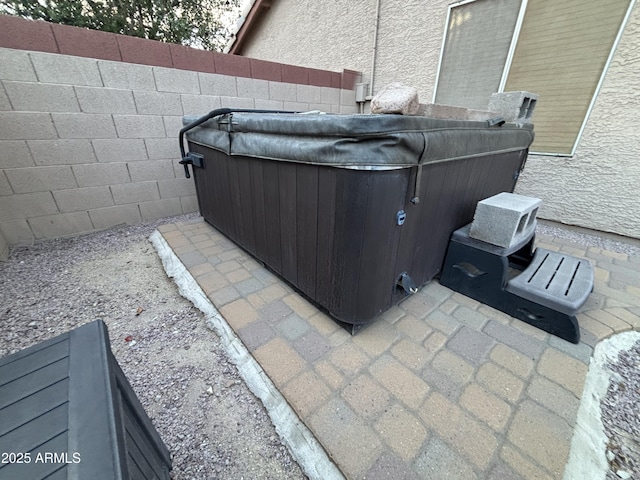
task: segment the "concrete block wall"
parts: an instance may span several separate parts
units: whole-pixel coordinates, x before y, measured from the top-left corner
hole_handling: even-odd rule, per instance
[[[184,178],[183,166],[179,165],[178,133],[183,114],[202,114],[219,107],[300,110],[320,110],[336,113],[356,113],[355,91],[356,72],[327,72],[190,49],[186,47],[26,20],[0,15],[0,254],[4,244],[25,244],[37,239],[76,235],[125,223],[129,224],[196,211],[197,205],[193,180]],[[6,32],[24,37],[22,42]]]

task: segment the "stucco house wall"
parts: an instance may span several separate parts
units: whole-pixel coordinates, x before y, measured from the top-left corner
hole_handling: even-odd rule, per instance
[[[180,160],[178,136],[184,114],[201,115],[220,107],[290,110],[321,110],[334,113],[356,113],[354,86],[357,72],[319,70],[208,52],[175,45],[0,15],[0,260],[7,255],[7,245],[30,243],[37,239],[75,235],[126,223],[131,224],[198,210],[193,179],[186,179]]]
[[[376,2],[362,0],[335,0],[331,2],[315,2],[311,0],[274,0],[260,21],[256,22],[243,45],[241,53],[250,57],[311,67],[333,69],[338,65],[362,71],[364,82],[371,82],[373,69],[373,94],[389,82],[398,81],[417,87],[422,102],[432,101],[449,1],[436,0],[431,2],[388,0],[380,1],[378,35],[374,57],[374,38],[376,14]],[[637,139],[637,113],[640,109],[640,98],[637,94],[640,59],[640,6],[636,3],[633,9],[575,153],[572,157],[531,155],[516,189],[518,193],[542,198],[544,204],[538,217],[563,223],[640,238],[640,202],[638,195],[640,180],[640,143]]]
[[[375,58],[374,63],[374,42],[376,26],[376,2],[361,0],[335,0],[331,2],[320,2],[309,0],[275,0],[262,20],[256,23],[242,50],[243,56],[331,70],[331,65],[339,65],[362,72],[362,81],[370,84],[372,69],[375,63],[373,94],[386,84],[396,80],[417,87],[423,100],[430,99],[433,93],[448,2],[444,0],[434,0],[429,2],[389,0],[380,1]]]

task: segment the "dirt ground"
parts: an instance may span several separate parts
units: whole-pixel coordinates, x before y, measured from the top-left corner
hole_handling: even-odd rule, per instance
[[[248,389],[227,357],[216,334],[206,327],[203,315],[181,296],[173,282],[168,278],[148,237],[163,221],[146,224],[122,227],[79,237],[45,242],[13,250],[8,261],[0,264],[0,357],[12,353],[99,318],[107,324],[113,352],[140,400],[171,453],[173,462],[172,479],[296,479],[306,478],[281,441],[262,404]],[[175,221],[186,217],[169,219]]]

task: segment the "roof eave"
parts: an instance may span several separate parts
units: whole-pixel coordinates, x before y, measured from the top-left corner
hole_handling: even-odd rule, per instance
[[[238,22],[238,29],[236,33],[231,39],[225,48],[225,53],[240,55],[245,42],[253,28],[259,22],[262,17],[262,13],[271,7],[272,1],[270,0],[251,0],[250,7],[247,13],[240,18]]]

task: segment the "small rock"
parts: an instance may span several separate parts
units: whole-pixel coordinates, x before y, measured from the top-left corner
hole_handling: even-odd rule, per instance
[[[611,462],[615,459],[616,455],[612,452],[609,450],[607,450],[606,455],[607,458],[609,462]]]
[[[27,325],[30,327],[37,327],[37,323],[34,321],[31,322]]]
[[[415,88],[398,83],[391,83],[383,88],[371,101],[371,113],[385,113],[387,114],[400,113],[404,115],[412,115],[416,114],[419,108],[418,93]]]
[[[616,475],[620,478],[624,480],[626,480],[630,478],[631,476],[631,474],[627,472],[622,470],[618,470],[617,472],[616,470]]]
[[[209,395],[213,395],[214,394],[214,390],[213,390],[212,386],[209,386],[206,391]]]

